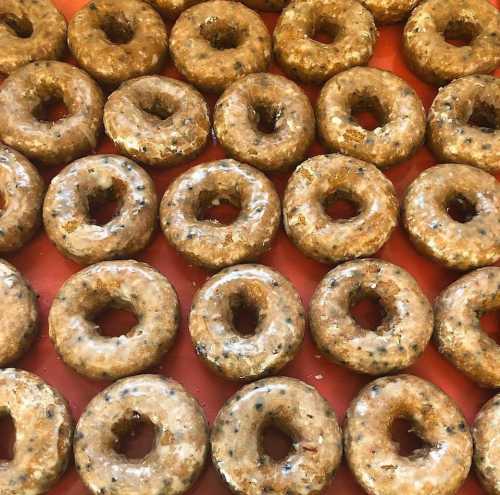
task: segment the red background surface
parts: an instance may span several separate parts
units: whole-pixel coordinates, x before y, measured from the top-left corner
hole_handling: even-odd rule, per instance
[[[81,377],[65,365],[56,354],[48,337],[47,316],[52,301],[63,282],[79,269],[78,265],[63,258],[41,230],[32,241],[20,251],[7,257],[24,275],[38,293],[41,320],[40,335],[33,347],[15,366],[37,373],[67,398],[76,421],[92,397],[107,386],[107,382],[94,382]],[[204,270],[191,266],[167,244],[158,228],[151,245],[135,257],[159,269],[174,285],[180,297],[182,318],[176,343],[160,366],[151,371],[172,377],[184,385],[201,402],[210,423],[225,400],[239,388],[238,384],[230,383],[209,372],[195,354],[189,336],[186,323],[192,297],[209,275]],[[342,422],[348,404],[362,386],[372,379],[349,371],[322,359],[307,332],[305,341],[294,361],[283,370],[282,374],[299,378],[315,386],[328,400]],[[468,421],[472,422],[479,408],[494,392],[478,387],[450,365],[430,344],[421,359],[407,371],[427,379],[439,386],[455,399]],[[415,277],[431,301],[450,283],[458,277],[459,273],[446,270],[418,254],[399,227],[377,256],[402,266]],[[258,261],[273,267],[293,281],[307,306],[313,291],[323,276],[332,267],[311,261],[298,252],[281,229],[271,251]],[[395,72],[415,88],[428,109],[437,90],[418,80],[405,65],[401,51],[402,24],[380,28],[380,36],[370,65]],[[410,182],[424,169],[436,162],[429,151],[423,146],[412,159],[387,171],[387,175],[393,182],[400,197]],[[154,178],[159,198],[174,178],[192,165],[224,157],[224,153],[213,138],[208,148],[195,161],[172,170],[148,170]],[[201,477],[189,493],[200,495],[229,494],[209,462]],[[83,495],[87,493],[72,464],[66,473],[50,495]],[[326,494],[363,494],[344,463]],[[52,0],[69,19],[86,2],[81,0]],[[472,472],[459,494],[476,495],[483,493]],[[500,318],[497,312],[482,320],[488,332],[499,332]],[[283,193],[288,174],[272,177],[279,192]],[[261,14],[270,30],[275,26],[277,14]],[[98,152],[115,152],[109,140],[103,138]],[[305,89],[313,104],[317,98],[319,87],[307,86]],[[164,71],[167,76],[181,78],[169,60]],[[47,183],[61,168],[41,170]],[[324,149],[316,142],[309,151],[310,156],[323,153]],[[116,315],[111,322],[117,330],[127,319]],[[274,63],[269,71],[280,74],[280,70]],[[208,97],[213,108],[215,97]],[[499,0],[492,0],[493,4],[499,7]]]

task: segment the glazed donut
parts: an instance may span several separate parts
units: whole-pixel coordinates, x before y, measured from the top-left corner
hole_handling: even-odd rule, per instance
[[[371,12],[374,17],[376,22],[380,24],[390,24],[399,22],[405,20],[413,9],[414,9],[421,0],[360,0],[363,5]]]
[[[337,423],[335,414],[326,400],[311,386],[296,379],[285,377],[274,377],[260,380],[246,386],[229,399],[217,415],[211,433],[212,461],[224,481],[234,493],[249,495],[259,495],[266,493],[307,495],[319,493],[331,480],[340,462],[342,455],[341,431]],[[267,455],[262,445],[262,433],[270,424],[279,427],[293,439],[293,446],[286,458],[277,461]]]
[[[289,0],[241,0],[245,5],[254,10],[269,11],[271,12],[280,11],[288,4]]]
[[[492,72],[500,63],[500,14],[495,6],[487,0],[429,0],[420,4],[412,13],[405,27],[403,35],[403,52],[411,69],[422,79],[432,84],[442,85],[451,80],[470,74]],[[465,46],[456,46],[446,41],[447,37],[465,39],[471,43]]]
[[[183,11],[203,0],[144,0],[149,3],[165,18],[173,20],[177,18]]]
[[[173,380],[156,375],[140,375],[118,381],[93,398],[82,415],[75,430],[74,443],[75,464],[81,478],[92,495],[113,494],[127,494],[142,495],[159,494],[178,495],[187,491],[197,478],[204,465],[208,448],[208,427],[202,410],[195,398],[188,394],[182,386]],[[116,452],[115,448],[121,436],[131,430],[134,425],[146,422],[152,423],[155,429],[155,439],[152,451],[142,459],[130,459]]]
[[[472,441],[468,426],[462,414],[454,402],[442,391],[431,383],[413,375],[397,375],[377,379],[364,387],[350,405],[344,426],[344,446],[349,467],[363,489],[370,495],[394,495],[400,493],[415,495],[454,495],[466,478],[470,468],[472,453]],[[408,456],[399,455],[398,443],[393,441],[390,435],[390,428],[396,419],[407,419],[413,423],[413,430],[425,445]]]
[[[354,66],[366,64],[371,57],[378,35],[371,13],[356,0],[294,0],[286,7],[279,18],[273,34],[275,56],[280,65],[290,77],[305,82],[322,83],[337,73]],[[332,44],[321,43],[314,40],[314,34],[325,31],[334,38]]]
[[[500,430],[500,394],[497,394],[484,405],[477,416],[472,430],[475,448],[474,453],[474,460],[476,471],[481,482],[488,494],[493,495],[500,495],[500,438],[499,434]]]
[[[4,260],[0,260],[0,277],[1,309],[2,317],[0,321],[0,367],[4,367],[18,359],[27,349],[31,344],[37,331],[38,316],[36,296],[19,271],[12,265]]]
[[[102,262],[91,266],[79,272],[66,281],[52,304],[49,316],[49,334],[58,353],[66,363],[82,375],[95,379],[115,379],[140,372],[157,364],[171,346],[177,331],[179,316],[178,300],[175,291],[166,278],[148,265],[131,260]],[[95,321],[96,316],[108,307],[125,308],[134,313],[139,323],[129,330],[127,334],[116,337],[102,336]]]
[[[302,161],[315,136],[315,115],[308,98],[296,84],[279,75],[262,73],[249,75],[231,85],[218,100],[214,113],[214,129],[218,140],[228,154],[237,159],[265,171],[276,171],[288,168]]]
[[[34,61],[41,60],[52,60],[61,58],[64,53],[66,45],[66,35],[67,27],[65,19],[50,0],[3,0],[0,6],[0,73],[9,74],[15,70]]]
[[[56,246],[64,255],[81,264],[89,264],[104,260],[128,256],[144,248],[148,243],[155,227],[157,211],[157,200],[152,180],[146,172],[132,161],[116,155],[94,155],[76,161],[64,168],[52,181],[48,189],[43,206],[43,219],[47,235]],[[92,199],[102,200],[115,199],[119,201],[119,211],[107,224],[99,225],[90,217],[89,204]]]
[[[487,267],[469,273],[453,283],[443,291],[435,303],[436,311],[436,317],[435,338],[439,351],[446,357],[458,368],[473,380],[483,386],[494,388],[500,388],[500,369],[498,365],[500,358],[500,346],[481,329],[480,317],[486,312],[500,309],[500,267]]]
[[[454,164],[442,164],[430,168],[421,173],[408,188],[403,205],[403,222],[413,243],[423,253],[450,268],[464,270],[495,263],[500,257],[500,185],[494,177],[483,171],[466,165]],[[448,212],[452,205],[458,202],[471,211],[463,222],[454,220]]]
[[[159,14],[150,6],[140,0],[93,0],[75,14],[68,26],[68,41],[69,47],[78,64],[97,80],[106,85],[115,86],[129,79],[156,72],[162,67],[168,48],[168,35],[167,30]]]
[[[422,353],[430,340],[433,330],[433,313],[432,308],[416,281],[410,274],[401,268],[388,262],[376,259],[365,259],[345,263],[330,271],[319,284],[310,303],[309,320],[312,334],[316,344],[326,357],[357,372],[378,375],[400,370],[413,364]],[[385,315],[379,327],[372,331],[366,329],[359,325],[350,313],[350,309],[362,298],[369,298],[380,303]]]
[[[254,260],[269,249],[280,223],[280,201],[272,183],[264,174],[247,165],[228,159],[201,164],[191,168],[175,180],[166,191],[160,206],[160,221],[165,236],[168,242],[193,263],[214,270],[246,261]],[[224,225],[215,220],[203,220],[203,212],[207,207],[222,202],[230,203],[241,209],[238,217],[231,225]]]
[[[439,160],[470,164],[483,169],[492,173],[500,172],[500,79],[486,75],[474,75],[464,77],[456,80],[440,90],[431,107],[428,119],[428,144]]]
[[[71,416],[66,402],[58,392],[36,376],[26,371],[9,368],[0,370],[0,406],[1,416],[7,415],[11,417],[16,429],[16,439],[13,459],[7,462],[3,461],[0,473],[0,492],[4,495],[44,495],[57,481],[67,467],[71,452],[71,441],[73,429]]]
[[[268,67],[271,57],[271,40],[268,30],[259,15],[238,2],[223,0],[211,0],[194,6],[182,13],[172,29],[170,40],[170,52],[176,67],[188,81],[205,91],[219,93],[235,81],[252,72],[264,72]]]
[[[263,265],[238,265],[221,271],[206,282],[196,295],[192,303],[189,321],[189,331],[197,353],[211,369],[231,380],[252,380],[278,371],[294,358],[303,340],[305,322],[303,307],[300,297],[291,283],[277,272]],[[257,325],[252,335],[242,335],[235,326],[234,320],[237,313],[243,307],[253,308],[257,314]]]
[[[201,94],[184,82],[161,76],[146,76],[126,82],[108,98],[104,111],[104,123],[107,134],[121,153],[150,166],[172,166],[189,160],[197,155],[206,144],[210,129],[210,122],[207,105]]]
[[[424,108],[415,91],[402,79],[390,72],[374,68],[356,67],[335,76],[324,85],[317,103],[318,126],[321,137],[328,148],[375,164],[380,167],[386,167],[407,159],[418,149],[424,140],[426,124]],[[371,110],[378,118],[379,124],[374,130],[367,130],[353,120],[352,115],[356,110]]]
[[[305,255],[321,262],[334,263],[358,257],[369,256],[379,250],[388,239],[398,222],[398,203],[392,183],[374,166],[368,163],[340,155],[319,155],[305,161],[295,171],[289,180],[285,193],[283,210],[286,233],[294,243]],[[357,216],[344,220],[334,220],[325,212],[325,207],[336,200],[345,198],[351,200],[358,208]]]
[[[33,236],[40,224],[42,204],[44,192],[44,183],[34,166],[23,155],[0,143],[0,195],[2,202],[0,221],[0,253],[6,253],[15,251],[27,243]]]
[[[86,73],[71,65],[60,62],[33,62],[17,70],[5,80],[0,88],[0,138],[6,144],[16,149],[28,157],[43,165],[60,165],[65,164],[95,149],[101,131],[104,100],[102,93],[97,85]],[[43,114],[45,108],[53,102],[63,101],[68,110],[68,115],[54,122],[47,121]]]

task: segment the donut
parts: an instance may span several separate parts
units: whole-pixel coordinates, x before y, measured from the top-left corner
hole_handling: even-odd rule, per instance
[[[0,322],[0,367],[5,367],[19,358],[28,348],[31,344],[37,331],[38,321],[38,315],[36,297],[32,290],[19,271],[12,265],[4,260],[0,260],[0,286],[1,302],[0,306],[2,315]]]
[[[448,267],[460,270],[466,270],[495,263],[500,257],[500,185],[493,176],[479,169],[467,165],[455,164],[442,164],[427,169],[417,177],[407,190],[403,205],[403,222],[412,242],[419,251]],[[455,205],[460,205],[467,216],[456,221],[451,215]]]
[[[325,84],[321,91],[317,104],[318,128],[322,139],[328,148],[375,164],[380,167],[387,167],[408,159],[420,146],[424,140],[426,126],[425,113],[422,103],[414,90],[402,79],[390,72],[374,68],[356,67],[336,75]],[[352,114],[359,110],[372,111],[379,121],[378,126],[372,130],[365,129],[354,120]]]
[[[148,244],[156,224],[157,200],[153,182],[147,173],[132,161],[116,155],[94,155],[75,161],[62,170],[52,181],[48,189],[43,206],[43,219],[47,236],[65,256],[81,264],[90,264],[109,259],[125,257],[141,250]],[[115,199],[119,202],[119,212],[107,223],[100,225],[90,216],[90,205],[93,200],[100,202]]]
[[[215,270],[242,262],[254,260],[269,249],[279,227],[281,211],[279,198],[272,183],[264,174],[249,166],[230,159],[225,159],[198,165],[181,174],[166,190],[160,205],[160,221],[163,232],[168,242],[191,262],[209,269]],[[203,215],[206,208],[224,201],[240,209],[239,215],[233,223],[225,225],[214,219],[204,220]]]
[[[167,29],[160,16],[150,5],[138,0],[93,0],[75,14],[68,25],[68,45],[78,64],[97,80],[105,85],[113,87],[129,79],[159,71],[166,57],[168,48],[168,36]]]
[[[371,13],[356,0],[294,0],[284,9],[279,18],[273,34],[274,53],[278,63],[289,76],[303,82],[322,83],[337,73],[354,66],[366,64],[372,55],[378,35]],[[334,39],[331,43],[319,42],[314,39],[315,34],[324,32]]]
[[[285,232],[296,246],[307,256],[324,263],[336,263],[352,258],[368,256],[379,250],[388,239],[398,222],[398,203],[393,185],[374,165],[355,159],[333,154],[316,156],[305,161],[297,168],[290,178],[285,191],[283,208]],[[346,199],[353,202],[357,208],[356,216],[348,219],[333,220],[326,212],[325,207],[339,199]]]
[[[280,11],[288,4],[289,0],[241,0],[245,5],[254,10],[258,10],[270,12],[276,12]]]
[[[410,68],[422,79],[431,84],[441,85],[456,78],[476,73],[490,73],[500,64],[500,14],[496,7],[487,0],[427,0],[416,7],[405,26],[403,36],[403,51]],[[446,41],[449,38],[454,39],[458,38],[469,43],[464,46],[456,46]]]
[[[400,493],[415,495],[428,495],[432,494],[449,495],[455,494],[466,478],[470,469],[472,453],[472,441],[468,426],[456,404],[442,391],[431,383],[413,375],[397,375],[376,379],[363,388],[350,404],[344,425],[344,446],[348,464],[357,481],[369,495],[394,495]],[[390,437],[390,428],[396,419],[406,419],[413,424],[412,431],[422,440],[423,446],[408,456],[400,455],[397,443]]]
[[[170,38],[170,52],[176,67],[186,79],[203,91],[220,93],[236,80],[250,73],[265,71],[270,63],[271,55],[271,38],[266,26],[258,14],[238,2],[223,0],[212,0],[195,5],[182,13],[173,27]]]
[[[184,493],[193,484],[203,467],[208,451],[208,428],[201,406],[182,386],[173,380],[156,375],[139,375],[118,381],[93,398],[80,418],[75,431],[74,442],[75,464],[81,478],[92,495],[112,494],[131,494],[140,495],[161,494],[176,495]],[[149,422],[155,428],[155,440],[151,451],[142,459],[130,459],[115,450],[120,438],[136,425]]]
[[[73,428],[70,413],[66,402],[58,392],[36,376],[23,370],[10,368],[0,370],[0,410],[2,416],[10,416],[15,426],[16,434],[14,456],[11,461],[2,461],[2,468],[0,472],[0,492],[4,495],[41,495],[46,493],[57,481],[64,472],[70,459]]]
[[[214,130],[221,145],[230,156],[265,171],[279,171],[290,167],[302,161],[315,136],[315,115],[308,98],[296,84],[279,75],[262,73],[249,75],[229,86],[217,102],[214,113]]]
[[[428,143],[433,153],[439,160],[469,164],[483,169],[492,173],[500,172],[500,79],[486,75],[471,75],[456,80],[440,90],[431,107],[428,119]]]
[[[71,65],[55,61],[34,62],[19,69],[9,76],[0,87],[0,139],[6,144],[42,165],[62,165],[90,152],[96,148],[101,130],[104,100],[103,94],[97,85],[86,73]],[[64,102],[68,112],[67,116],[54,122],[44,115],[46,108],[53,103]]]
[[[0,143],[0,196],[2,200],[0,222],[0,253],[7,253],[15,251],[27,243],[33,236],[40,225],[42,204],[45,186],[42,179],[36,169],[23,155]]]
[[[397,23],[406,19],[412,10],[416,7],[420,0],[360,0],[363,5],[371,12],[375,20],[379,24],[388,24]]]
[[[473,380],[483,386],[493,388],[500,388],[500,369],[498,365],[500,357],[500,346],[481,329],[480,317],[486,312],[500,309],[500,267],[488,267],[476,270],[465,275],[445,289],[435,303],[436,317],[435,338],[439,351],[459,369]]]
[[[109,97],[104,109],[104,123],[107,134],[121,153],[150,166],[173,166],[195,157],[205,146],[210,130],[210,122],[207,105],[201,94],[184,82],[161,76],[144,76],[125,83]]]
[[[167,19],[171,20],[175,20],[183,11],[202,0],[144,0],[151,4],[161,15]]]
[[[364,259],[345,263],[328,272],[316,289],[311,301],[309,311],[309,321],[312,334],[317,346],[328,359],[361,373],[378,375],[401,370],[413,364],[426,348],[433,331],[433,313],[432,308],[416,281],[411,275],[400,267],[385,261],[376,259]],[[379,326],[373,331],[362,327],[353,317],[350,311],[355,304],[366,297],[382,306],[384,316]]]
[[[3,0],[0,6],[0,73],[9,74],[15,70],[34,61],[59,59],[63,56],[66,45],[66,37],[67,27],[65,19],[50,0]]]
[[[65,363],[84,376],[95,379],[115,379],[140,372],[157,364],[171,346],[177,331],[179,316],[179,310],[176,292],[165,277],[148,265],[131,260],[101,262],[86,268],[72,276],[61,288],[51,307],[49,317],[49,335],[58,353]],[[102,336],[99,332],[99,327],[95,322],[96,317],[104,310],[111,307],[125,309],[134,313],[139,322],[125,334],[115,337]]]
[[[484,405],[476,418],[472,431],[473,435],[475,448],[474,453],[474,462],[478,476],[487,493],[491,495],[500,495],[500,438],[499,434],[500,430],[500,394],[497,394]]]
[[[303,340],[305,322],[303,306],[300,297],[291,283],[277,272],[263,265],[238,265],[221,271],[206,282],[196,295],[192,304],[189,319],[189,330],[193,344],[197,353],[212,370],[231,380],[251,380],[265,376],[278,371],[294,358]],[[236,315],[243,308],[252,308],[257,314],[257,326],[251,335],[241,334],[235,324]]]
[[[266,493],[306,495],[319,493],[332,479],[341,459],[342,453],[341,431],[336,420],[335,414],[326,400],[311,386],[296,379],[285,377],[274,377],[260,380],[244,387],[229,399],[219,412],[214,422],[211,434],[211,447],[213,464],[225,482],[234,493],[249,495],[259,495]],[[277,461],[267,455],[262,444],[263,433],[271,424],[286,433],[293,441],[292,449],[285,458]]]

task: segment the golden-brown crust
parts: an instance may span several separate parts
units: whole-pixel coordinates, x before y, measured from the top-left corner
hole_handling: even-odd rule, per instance
[[[360,0],[363,5],[368,9],[369,9],[378,24],[390,24],[399,22],[405,20],[421,0]]]
[[[417,150],[424,140],[426,123],[424,107],[415,91],[402,79],[390,72],[374,68],[356,67],[336,75],[324,85],[317,103],[318,128],[321,136],[328,148],[373,163],[381,168],[389,166],[407,159]],[[375,113],[381,121],[374,130],[366,130],[351,118],[354,109],[369,110]]]
[[[374,165],[341,155],[319,155],[305,161],[295,171],[288,182],[283,203],[285,230],[292,241],[306,255],[322,262],[335,263],[358,257],[368,256],[375,253],[387,241],[398,221],[398,203],[393,185]],[[358,215],[345,220],[334,220],[325,212],[325,206],[330,198],[335,198],[341,194],[347,197],[358,205]]]
[[[483,169],[491,173],[500,172],[500,79],[487,75],[473,75],[460,78],[441,88],[432,105],[428,117],[428,143],[433,153],[441,161],[445,162],[466,163]],[[476,114],[480,121],[476,124],[469,122]]]
[[[167,55],[168,45],[168,36],[167,29],[160,16],[150,5],[138,0],[93,0],[75,14],[68,26],[68,45],[79,65],[101,83],[111,86],[115,86],[129,79],[156,72],[161,68]],[[106,32],[116,33],[117,42],[113,42]]]
[[[267,69],[271,58],[271,38],[265,25],[259,15],[238,2],[223,0],[211,0],[194,6],[182,13],[172,29],[170,40],[170,52],[176,67],[188,81],[204,91],[220,93],[232,83],[250,73],[263,72]]]
[[[257,10],[273,12],[281,11],[289,2],[289,0],[241,0],[245,5],[254,10]]]
[[[277,272],[263,265],[238,265],[221,271],[206,282],[196,295],[193,301],[189,318],[189,331],[197,353],[211,369],[231,380],[251,380],[275,373],[293,359],[303,340],[305,321],[303,308],[300,297],[291,283]],[[233,325],[234,315],[242,305],[254,308],[258,314],[256,327],[252,335],[240,335]]]
[[[184,82],[161,76],[146,76],[126,82],[108,98],[104,111],[104,124],[107,133],[121,153],[150,166],[173,166],[193,158],[201,151],[206,144],[210,129],[208,106],[200,93]]]
[[[335,414],[326,400],[311,386],[294,378],[276,377],[260,380],[243,388],[228,400],[216,417],[211,434],[212,457],[215,467],[234,494],[259,495],[266,493],[305,495],[319,494],[330,482],[340,462],[342,455],[341,431],[336,420]],[[289,434],[293,441],[292,450],[284,459],[277,461],[268,456],[262,446],[262,431],[270,424],[274,424]]]
[[[223,94],[218,101],[214,113],[214,129],[218,140],[228,154],[236,159],[265,171],[277,171],[286,169],[302,161],[315,136],[315,121],[314,112],[307,97],[296,84],[279,75],[261,73],[249,75],[233,83]],[[269,129],[264,132],[259,129],[259,120],[265,120]]]
[[[465,270],[495,263],[500,257],[500,185],[493,176],[481,170],[467,165],[453,164],[441,164],[427,169],[419,175],[407,190],[403,205],[403,221],[411,240],[421,252],[450,268]],[[447,212],[448,202],[457,197],[464,198],[475,208],[475,214],[469,221],[462,223],[453,219]]]
[[[74,447],[76,466],[83,481],[93,495],[179,495],[187,491],[197,478],[203,468],[208,450],[208,427],[200,404],[176,381],[157,375],[140,375],[118,381],[93,398],[82,415],[75,430]],[[118,430],[127,430],[128,425],[141,419],[151,422],[155,428],[155,440],[152,450],[142,459],[130,459],[116,452],[113,447],[118,441]]]
[[[95,149],[102,126],[102,118],[104,98],[97,84],[84,72],[76,67],[65,63],[52,61],[43,62],[34,62],[19,69],[13,73],[5,80],[0,89],[0,137],[5,143],[38,163],[45,165],[60,165],[65,164]],[[49,122],[39,119],[34,115],[49,101],[55,99],[63,99],[69,115],[55,122]]]
[[[355,0],[294,0],[286,7],[279,18],[273,34],[274,52],[278,62],[290,77],[306,82],[322,83],[337,73],[354,66],[366,64],[371,57],[378,35],[372,14]],[[312,37],[316,30],[334,31],[334,41],[328,44],[315,41]]]
[[[423,79],[432,84],[440,85],[462,76],[477,73],[487,73],[493,71],[500,63],[500,14],[497,8],[487,0],[428,0],[416,7],[405,26],[403,37],[403,50],[410,68]],[[470,44],[458,46],[446,42],[444,34],[447,30],[454,36],[471,38]]]
[[[168,242],[192,262],[210,269],[218,269],[242,262],[254,260],[269,249],[279,226],[281,211],[279,198],[271,181],[263,174],[252,167],[229,159],[196,165],[177,178],[166,191],[160,206],[160,219],[162,228]],[[221,201],[225,200],[241,209],[239,216],[232,224],[224,225],[214,220],[203,220],[198,218],[203,209]]]
[[[331,360],[359,372],[378,375],[400,370],[410,366],[423,352],[431,337],[433,329],[433,312],[430,304],[413,277],[400,267],[384,261],[375,259],[365,259],[345,263],[330,271],[319,284],[310,303],[309,318],[312,335],[319,349]],[[364,297],[374,298],[379,301],[384,310],[385,315],[380,325],[373,331],[362,328],[350,314],[351,305]]]
[[[192,6],[204,0],[144,0],[151,4],[155,9],[159,11],[162,16],[168,19],[173,20],[177,18],[183,11]]]
[[[486,267],[472,272],[460,278],[445,289],[435,303],[436,315],[435,338],[439,351],[464,373],[481,385],[492,388],[500,388],[500,346],[482,330],[480,323],[480,316],[486,312],[500,309],[500,267]]]
[[[133,162],[117,155],[93,155],[76,161],[69,165],[53,178],[46,195],[43,207],[43,219],[47,235],[60,251],[66,256],[82,264],[89,264],[109,259],[126,257],[144,248],[148,243],[155,227],[157,214],[157,199],[152,179],[144,170]],[[119,213],[104,225],[98,225],[89,215],[89,199],[96,196],[119,200]]]
[[[53,60],[61,58],[65,51],[67,26],[65,18],[57,9],[50,0],[3,0],[0,5],[0,61],[0,73],[9,74],[20,67],[37,60]]]
[[[67,364],[83,375],[95,379],[115,379],[140,372],[157,364],[172,344],[176,334],[179,316],[178,300],[174,289],[166,278],[148,265],[131,260],[102,262],[91,266],[79,272],[66,281],[52,304],[49,316],[49,334],[59,354]],[[136,315],[138,323],[124,335],[113,337],[100,336],[98,325],[93,321],[98,313],[110,307],[126,308]]]
[[[30,240],[40,225],[42,205],[45,187],[44,183],[36,169],[23,155],[0,143],[0,195],[2,199],[2,204],[0,220],[0,253],[12,252],[20,248]]]
[[[42,495],[50,489],[64,472],[70,459],[73,424],[67,403],[59,393],[35,375],[21,370],[10,368],[0,371],[0,413],[11,415],[16,428],[16,439],[13,459],[2,464],[0,472],[0,492],[4,495]]]
[[[377,379],[366,386],[350,404],[344,428],[344,446],[349,467],[364,490],[370,495],[395,495],[404,493],[410,495],[454,495],[469,473],[472,454],[472,440],[467,423],[455,403],[443,392],[431,383],[412,375],[398,375]],[[399,455],[397,443],[392,439],[390,430],[393,423],[399,417],[413,422],[413,431],[424,441],[424,447],[407,456]]]

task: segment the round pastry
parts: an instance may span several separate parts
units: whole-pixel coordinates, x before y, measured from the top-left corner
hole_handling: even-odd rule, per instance
[[[161,15],[167,19],[174,20],[185,10],[193,5],[200,2],[202,0],[145,0],[153,6]]]
[[[33,165],[23,155],[0,143],[0,192],[1,204],[0,227],[0,253],[12,252],[20,248],[30,240],[40,225],[42,204],[45,186],[42,179]]]
[[[252,261],[269,249],[279,226],[281,211],[279,198],[271,181],[264,174],[249,166],[229,159],[205,163],[191,168],[175,180],[166,191],[160,206],[160,220],[163,231],[169,243],[193,263],[214,270],[246,261]],[[240,209],[238,217],[228,226],[215,219],[204,220],[203,214],[206,208],[224,201]]]
[[[420,1],[421,0],[360,0],[363,5],[371,12],[374,17],[376,22],[380,24],[390,24],[404,21]]]
[[[476,419],[472,431],[475,445],[474,460],[476,471],[481,482],[488,494],[493,495],[500,495],[500,394],[497,394],[483,406]]]
[[[148,265],[131,260],[102,262],[91,266],[77,273],[67,280],[54,300],[49,315],[49,334],[59,354],[66,363],[82,375],[95,379],[115,379],[140,372],[157,364],[171,346],[177,331],[179,316],[178,300],[175,291],[166,278]],[[138,323],[125,334],[115,337],[109,337],[101,335],[95,320],[100,313],[110,307],[129,310],[137,317]]]
[[[254,10],[268,11],[271,12],[280,11],[288,4],[289,0],[241,0],[245,5]]]
[[[315,136],[315,115],[308,98],[296,84],[279,75],[262,73],[249,75],[231,85],[218,100],[214,113],[214,129],[218,140],[228,154],[237,159],[265,171],[279,171],[290,167],[302,161]]]
[[[52,60],[61,58],[64,53],[66,45],[66,35],[67,27],[65,19],[50,0],[3,0],[0,6],[0,73],[9,74],[15,70],[34,61],[41,60]]]
[[[455,494],[466,478],[470,468],[472,453],[472,440],[467,423],[455,403],[442,391],[431,383],[413,375],[397,375],[377,379],[363,388],[348,408],[344,429],[344,442],[348,464],[357,481],[369,495],[394,495],[400,493],[416,495],[427,495],[431,494],[450,495]],[[413,432],[421,439],[423,446],[408,456],[400,455],[399,444],[391,438],[391,426],[396,419],[406,419],[413,424]]]
[[[292,2],[282,11],[273,34],[274,44],[274,52],[278,62],[290,77],[305,82],[322,83],[337,73],[354,66],[366,64],[371,57],[378,35],[371,13],[356,0],[297,0]],[[319,33],[326,33],[334,40],[330,43],[317,42],[314,37]]]
[[[125,83],[109,97],[104,110],[104,123],[106,132],[121,153],[150,166],[172,166],[189,160],[197,155],[206,144],[210,129],[210,122],[207,104],[200,93],[182,81],[160,76],[144,76]]]
[[[0,410],[2,416],[9,415],[15,425],[16,435],[13,460],[3,461],[0,473],[0,492],[4,495],[43,495],[56,483],[67,467],[71,455],[72,419],[66,402],[58,392],[36,376],[26,371],[11,368],[0,370]]]
[[[480,318],[486,312],[500,310],[500,267],[487,267],[469,273],[453,283],[443,291],[435,303],[436,315],[435,338],[439,351],[464,373],[482,386],[494,388],[500,388],[500,346],[481,329]]]
[[[427,169],[416,178],[407,191],[403,207],[403,221],[412,241],[421,252],[450,268],[464,270],[495,263],[500,257],[500,185],[493,176],[479,169],[465,165],[455,164],[442,164]],[[456,209],[464,213],[455,219],[452,215]]]
[[[415,91],[402,79],[390,72],[374,68],[356,67],[335,76],[324,85],[317,103],[318,126],[321,137],[328,148],[375,164],[380,167],[386,167],[407,159],[418,149],[424,140],[426,124],[424,108]],[[352,115],[359,110],[370,111],[378,118],[379,124],[373,131],[365,129],[353,119]]]
[[[252,380],[278,371],[294,358],[303,340],[305,322],[303,306],[300,297],[291,283],[277,272],[263,265],[238,265],[221,271],[206,282],[196,295],[192,303],[189,321],[189,330],[197,353],[211,369],[232,380]],[[256,326],[251,335],[241,333],[236,323],[238,312],[245,309],[253,310],[256,315]]]
[[[433,313],[432,308],[416,281],[410,274],[401,268],[388,262],[376,259],[365,259],[345,263],[330,271],[322,280],[316,290],[310,303],[309,318],[312,335],[319,349],[331,360],[358,372],[377,375],[400,370],[413,364],[422,353],[430,340],[433,329]],[[382,306],[384,316],[379,326],[373,330],[362,327],[353,317],[350,311],[353,306],[362,299],[370,299]]]
[[[60,62],[33,62],[17,70],[5,80],[0,88],[0,138],[6,144],[16,149],[28,157],[43,165],[62,165],[90,152],[96,148],[101,129],[104,100],[102,93],[97,85],[86,73],[71,65]],[[53,122],[45,114],[50,104],[63,102],[67,109],[68,115]]]
[[[500,79],[487,75],[472,75],[455,80],[439,92],[432,105],[429,113],[428,136],[428,144],[439,160],[470,164],[493,173],[500,172]]]
[[[168,50],[168,38],[167,29],[160,16],[152,7],[139,0],[93,0],[75,14],[68,26],[68,45],[79,65],[101,83],[111,86],[115,86],[126,80],[143,75],[157,72],[162,66]]]
[[[283,210],[286,233],[294,243],[305,255],[321,262],[334,263],[358,257],[368,256],[378,251],[389,238],[398,221],[398,202],[393,185],[376,167],[368,163],[340,155],[319,155],[305,161],[295,171],[289,180],[285,193]],[[333,220],[325,210],[328,205],[342,199],[346,199],[356,205],[357,213],[353,218]]]
[[[0,285],[2,318],[0,320],[0,367],[4,367],[18,359],[30,346],[37,331],[38,315],[36,297],[32,290],[18,270],[12,265],[4,260],[0,260]],[[3,405],[0,404],[0,411]]]
[[[104,260],[128,256],[144,248],[148,243],[155,227],[157,212],[157,200],[153,182],[147,173],[132,161],[116,155],[94,155],[75,161],[60,172],[52,181],[48,189],[43,206],[43,219],[47,235],[60,251],[66,256],[82,264],[89,264]],[[113,218],[103,225],[99,225],[91,216],[90,207],[93,202],[104,202],[108,200],[118,200],[119,209]]]
[[[140,375],[118,381],[93,398],[82,415],[75,430],[74,449],[76,467],[85,485],[93,495],[114,494],[158,494],[178,495],[187,491],[197,478],[203,467],[208,451],[208,427],[202,410],[195,398],[188,394],[182,386],[173,380],[156,375]],[[151,423],[155,430],[155,437],[152,449],[145,457],[133,460],[115,451],[121,438],[140,423]]]
[[[258,14],[238,2],[223,0],[211,0],[194,6],[182,13],[172,29],[170,40],[170,52],[176,67],[188,81],[205,91],[219,93],[235,81],[252,72],[264,72],[268,67],[271,57],[271,40],[268,30]]]
[[[451,80],[470,74],[492,72],[500,63],[500,14],[497,8],[487,0],[430,0],[422,3],[413,11],[405,27],[403,35],[403,51],[410,67],[419,77],[432,84],[442,85]],[[463,46],[456,46],[446,40],[459,39],[469,43]]]
[[[301,495],[320,493],[333,477],[342,457],[341,431],[337,423],[335,414],[326,400],[311,386],[296,379],[285,377],[276,377],[260,380],[246,386],[229,399],[217,415],[211,433],[212,461],[224,481],[234,493],[249,495],[260,495],[264,493],[294,494]],[[265,429],[272,425],[287,433],[294,445],[284,459],[276,460],[268,455],[263,446],[262,437]]]

